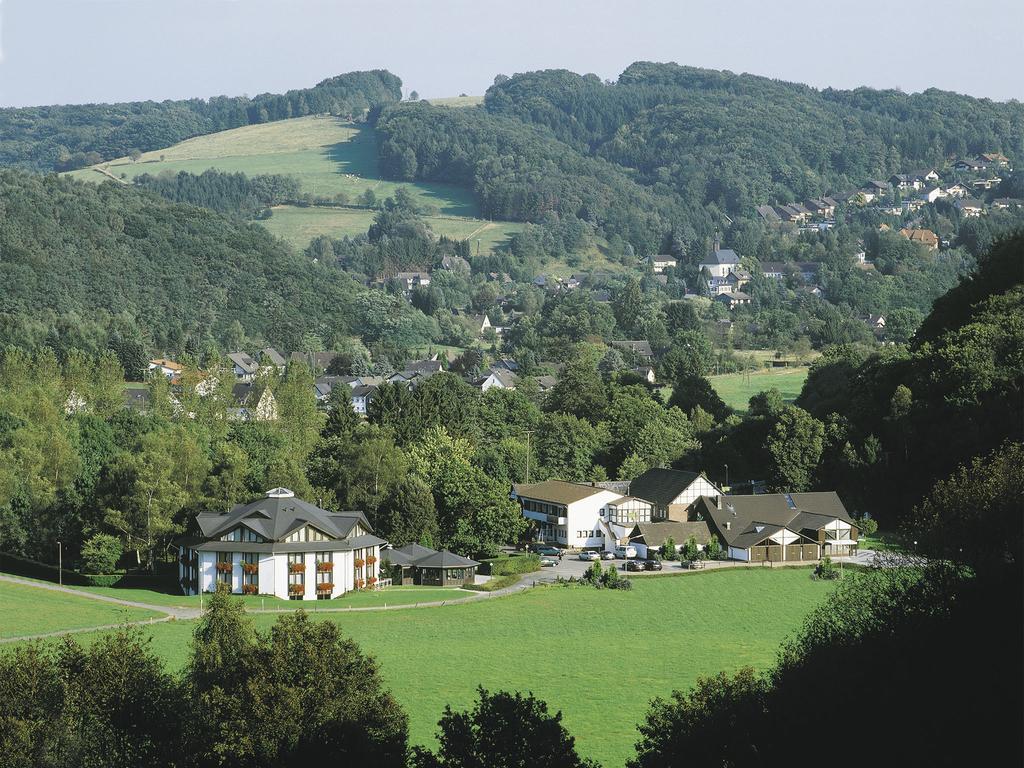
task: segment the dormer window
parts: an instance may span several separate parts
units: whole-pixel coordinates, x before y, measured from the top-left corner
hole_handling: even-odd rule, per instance
[[[290,543],[312,541],[326,541],[331,540],[331,537],[319,530],[311,526],[307,525],[295,530],[286,537],[285,541]]]
[[[220,541],[236,541],[262,543],[266,541],[265,539],[254,531],[245,526],[238,526],[238,527],[220,537]]]

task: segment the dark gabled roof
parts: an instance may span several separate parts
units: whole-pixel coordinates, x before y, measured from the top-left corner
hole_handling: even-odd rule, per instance
[[[418,360],[409,362],[404,368],[404,371],[416,372],[421,374],[426,373],[436,373],[442,371],[442,364],[440,360]]]
[[[671,521],[666,522],[644,523],[637,523],[629,536],[630,541],[642,538],[644,544],[650,547],[661,547],[668,538],[672,538],[678,546],[683,544],[693,535],[698,544],[705,544],[711,539],[711,532],[706,522],[702,521],[681,522]]]
[[[570,504],[602,492],[607,492],[605,488],[558,480],[547,480],[542,482],[530,484],[516,484],[512,486],[517,497],[522,497],[562,504]]]
[[[626,349],[646,357],[653,357],[654,355],[652,348],[649,342],[645,340],[612,340],[607,343],[621,349]]]
[[[414,562],[419,559],[431,555],[436,554],[438,551],[421,545],[417,543],[411,543],[392,551],[399,553],[408,558],[410,562]]]
[[[230,353],[227,356],[232,363],[247,373],[255,373],[259,367],[257,362],[246,352],[239,351]]]
[[[696,480],[700,477],[699,473],[670,469],[654,468],[646,471],[631,482],[629,490],[630,495],[652,502],[659,508],[665,508]]]
[[[269,363],[275,366],[284,366],[286,362],[283,356],[273,347],[268,347],[261,350],[262,355],[269,361]]]
[[[244,404],[246,401],[253,387],[251,383],[235,383],[232,388],[232,396],[235,402],[239,404]]]
[[[739,263],[740,259],[733,249],[714,249],[703,263],[706,264],[712,264],[727,265]]]
[[[209,539],[216,539],[240,525],[246,526],[267,540],[274,542],[280,541],[293,531],[308,524],[334,539],[346,539],[358,522],[368,533],[372,529],[364,514],[358,511],[342,512],[329,512],[298,498],[287,489],[277,488],[267,492],[267,496],[248,503],[239,505],[227,512],[202,512],[195,517],[203,536]]]
[[[352,387],[352,399],[372,397],[378,388],[375,386],[363,385],[363,386]]]
[[[836,492],[831,492],[721,496],[722,508],[718,508],[715,499],[703,495],[697,502],[696,511],[700,517],[711,522],[730,546],[749,547],[749,537],[756,534],[755,525],[789,529],[795,533],[819,529],[831,520],[838,519],[854,525]],[[770,532],[759,537],[764,539]],[[727,521],[731,526],[726,529]]]
[[[461,556],[447,550],[443,550],[417,559],[414,563],[417,568],[462,568],[478,566],[479,562]]]

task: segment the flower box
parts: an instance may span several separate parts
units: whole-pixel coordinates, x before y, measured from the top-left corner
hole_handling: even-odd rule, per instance
[[[372,576],[367,579],[367,584],[372,587],[372,586],[376,584],[377,580],[377,578]]]
[[[377,558],[375,556],[371,555],[366,558],[366,564],[368,565],[372,565],[376,563],[377,562]]]
[[[363,579],[356,579],[355,581],[355,585],[356,589],[362,589],[365,585],[365,583]]]
[[[233,564],[229,562],[216,562],[215,567],[216,571],[222,573],[231,573],[233,569]]]
[[[242,565],[242,569],[244,573],[249,574],[257,574],[259,569],[258,563],[253,563],[244,562]]]
[[[304,594],[305,588],[303,584],[290,584],[288,590],[289,594],[294,595],[299,595]]]
[[[306,569],[304,563],[290,563],[289,566],[289,573],[304,573]]]
[[[318,572],[332,572],[334,565],[334,563],[330,561],[325,561],[321,562],[317,562],[316,569]]]
[[[334,584],[331,582],[321,582],[316,584],[316,592],[332,592],[334,588]]]
[[[354,566],[357,568],[361,568],[364,566],[365,562],[362,558],[356,558],[354,561]]]
[[[254,584],[244,584],[242,588],[243,594],[250,595],[256,595],[258,592],[258,586]]]

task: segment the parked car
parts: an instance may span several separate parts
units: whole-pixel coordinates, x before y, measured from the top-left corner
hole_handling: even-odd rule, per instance
[[[644,562],[639,560],[631,559],[626,561],[625,566],[625,570],[631,572],[636,572],[644,570]]]
[[[612,551],[606,551],[601,554],[601,560],[613,560],[617,557]]]
[[[618,559],[631,559],[637,557],[637,552],[636,548],[630,545],[624,546],[616,546],[614,550],[614,557]]]
[[[557,548],[549,546],[538,546],[534,551],[538,554],[542,556],[552,556],[556,557],[561,554],[561,551]]]
[[[540,561],[541,567],[555,567],[559,562],[555,559],[547,557],[543,557]]]
[[[662,571],[662,562],[657,559],[649,559],[642,562],[643,563],[644,570],[651,571]]]
[[[601,554],[597,552],[593,551],[581,551],[578,556],[578,559],[582,561],[596,561],[601,559]]]

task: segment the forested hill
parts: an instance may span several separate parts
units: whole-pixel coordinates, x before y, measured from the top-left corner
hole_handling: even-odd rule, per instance
[[[111,182],[98,185],[16,171],[1,171],[0,176],[0,284],[4,301],[0,311],[0,345],[103,350],[115,336],[138,339],[151,349],[185,349],[197,355],[213,344],[238,344],[244,336],[273,343],[285,349],[301,349],[312,334],[328,345],[348,333],[405,335],[411,343],[429,338],[433,322],[404,303],[378,293],[374,296],[340,270],[308,261],[257,225],[239,222],[203,208],[167,202],[154,195]]]
[[[191,137],[242,126],[313,114],[327,113],[349,117],[360,117],[365,111],[401,99],[401,80],[384,69],[348,73],[324,80],[311,88],[292,90],[284,94],[262,94],[253,98],[222,96],[208,99],[110,104],[71,105],[0,109],[0,165],[42,171],[71,170],[129,154],[131,150],[149,151],[169,146]]]
[[[487,92],[485,103],[488,112],[548,127],[558,139],[641,173],[639,180],[647,184],[667,184],[687,199],[714,203],[730,213],[748,214],[754,205],[769,202],[785,203],[831,192],[843,193],[869,180],[926,166],[940,167],[951,157],[966,157],[997,150],[1016,158],[1024,156],[1024,106],[1016,102],[1000,103],[932,89],[916,95],[862,88],[851,91],[815,88],[751,75],[639,61],[626,69],[615,83],[603,83],[594,75],[582,76],[562,70],[534,72],[498,80]]]

